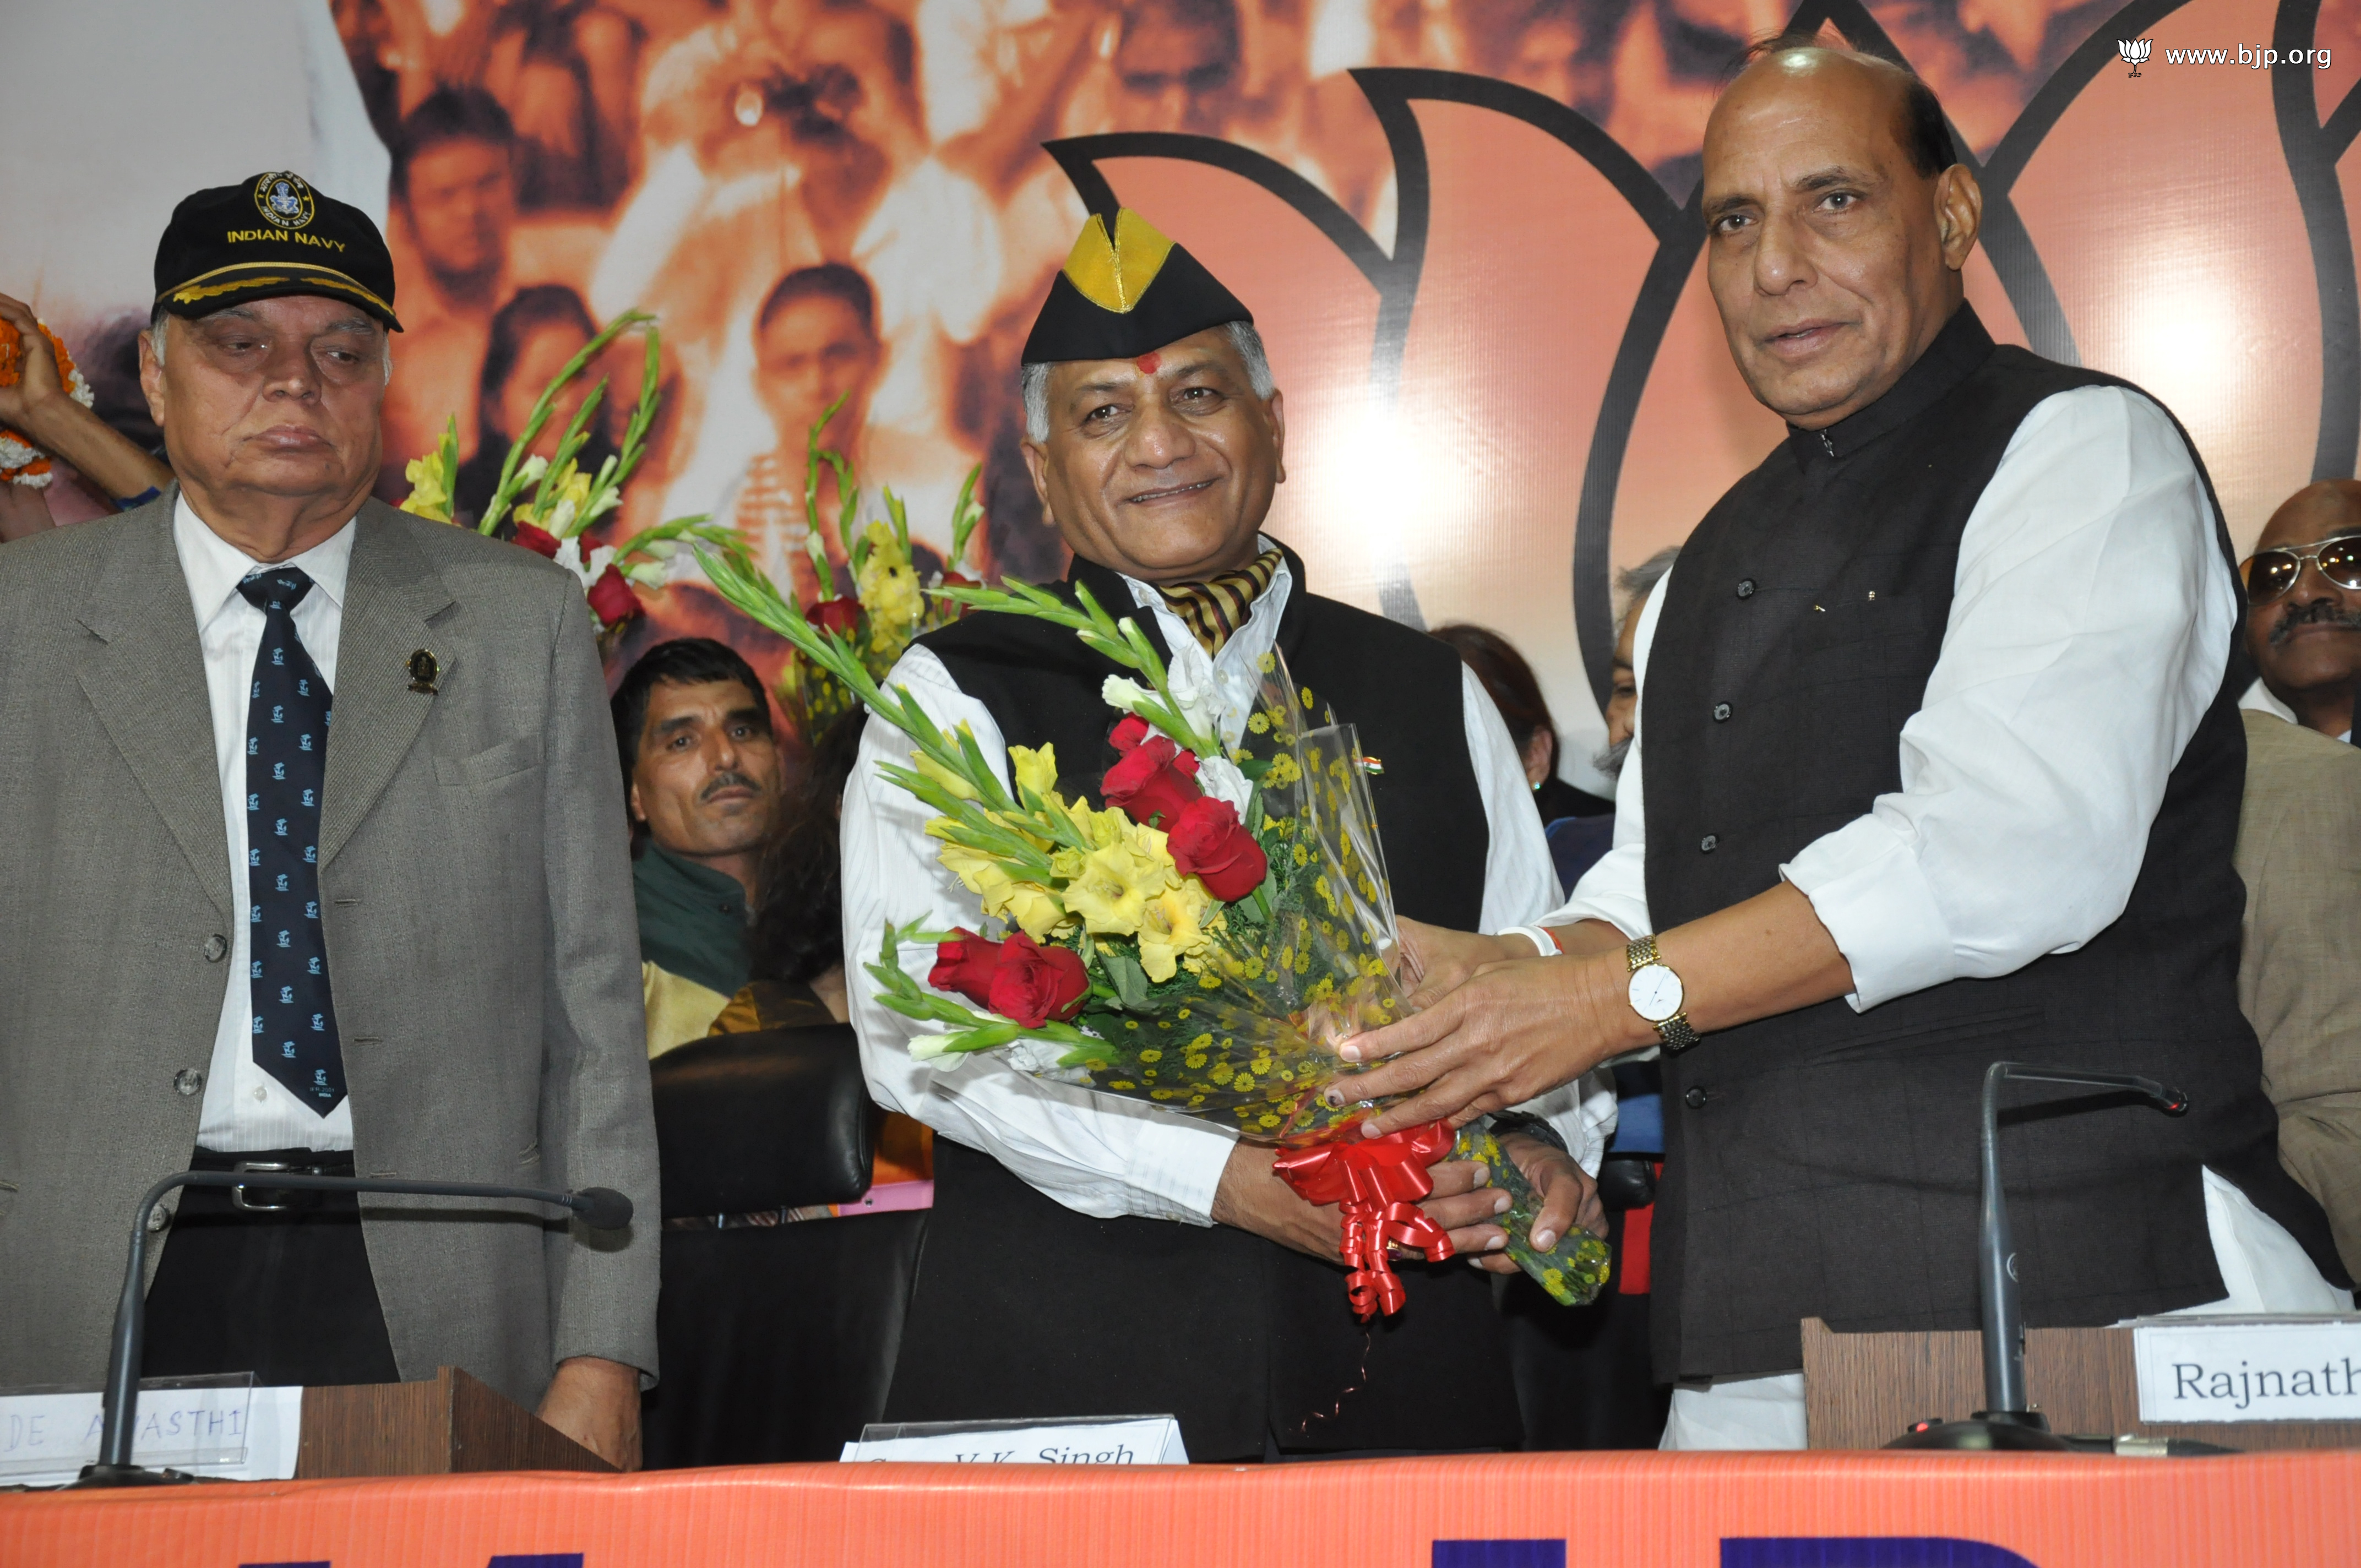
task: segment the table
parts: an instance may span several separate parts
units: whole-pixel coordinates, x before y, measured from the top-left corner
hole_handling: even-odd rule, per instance
[[[1562,1563],[1666,1568],[2303,1568],[2361,1561],[2361,1453],[2316,1452],[2182,1460],[1927,1454],[1541,1454],[1254,1466],[785,1465],[607,1476],[542,1474],[219,1485],[134,1492],[0,1495],[0,1563],[10,1568],[78,1568],[101,1563],[181,1568],[300,1563],[350,1568],[629,1568],[904,1564],[954,1568],[1235,1564],[1244,1568],[1556,1568]]]

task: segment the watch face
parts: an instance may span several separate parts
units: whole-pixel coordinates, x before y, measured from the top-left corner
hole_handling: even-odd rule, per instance
[[[1683,986],[1677,975],[1663,963],[1651,963],[1631,973],[1627,992],[1631,1006],[1644,1019],[1653,1024],[1660,1024],[1680,1013],[1683,1007]]]

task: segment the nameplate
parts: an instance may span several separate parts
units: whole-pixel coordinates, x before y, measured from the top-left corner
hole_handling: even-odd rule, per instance
[[[142,1389],[131,1455],[137,1465],[225,1479],[285,1479],[293,1476],[300,1442],[302,1387],[254,1387],[240,1386]],[[95,1391],[0,1396],[0,1485],[58,1486],[76,1479],[82,1466],[98,1459],[103,1426],[103,1397]]]
[[[865,1428],[862,1440],[845,1443],[840,1458],[843,1463],[906,1462],[920,1463],[1157,1465],[1189,1464],[1177,1420],[1170,1417],[1136,1417],[1085,1423],[1032,1424],[1018,1422],[912,1423]]]
[[[2133,1327],[2142,1422],[2158,1423],[2361,1420],[2361,1314],[2271,1317],[2152,1319]]]

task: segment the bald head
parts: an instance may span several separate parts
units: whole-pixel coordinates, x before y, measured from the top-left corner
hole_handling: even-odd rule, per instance
[[[1953,162],[1939,105],[1923,82],[1887,62],[1837,49],[1772,47],[1749,65],[1724,93],[1708,121],[1704,149],[1703,210],[1708,234],[1708,274],[1735,362],[1758,400],[1802,429],[1822,429],[1866,407],[1890,389],[1938,334],[1963,299],[1961,273],[1980,227],[1981,192],[1971,171]]]
[[[2257,602],[2250,597],[2246,621],[2247,645],[2267,686],[2308,727],[2334,737],[2353,728],[2356,683],[2361,681],[2361,588],[2345,586],[2355,575],[2348,549],[2341,562],[2333,543],[2348,536],[2361,541],[2361,484],[2350,479],[2316,482],[2298,491],[2279,508],[2267,523],[2247,569],[2249,585],[2257,582],[2260,559],[2268,551],[2297,552],[2296,558],[2278,561],[2286,587]]]
[[[2272,514],[2257,541],[2257,550],[2280,546],[2305,546],[2342,533],[2361,532],[2361,480],[2321,480],[2295,492]]]

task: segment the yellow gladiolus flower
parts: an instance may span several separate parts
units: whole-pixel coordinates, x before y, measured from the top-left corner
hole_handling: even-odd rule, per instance
[[[1002,862],[986,853],[961,844],[946,842],[939,853],[939,861],[956,876],[970,892],[981,894],[1011,880]],[[949,818],[936,818],[936,824],[948,824]],[[935,824],[929,824],[930,833]]]
[[[970,891],[979,895],[983,916],[1010,919],[1038,941],[1069,922],[1069,913],[1054,893],[1036,883],[1012,878],[1002,862],[984,852],[947,841],[939,853],[939,859]]]
[[[984,894],[982,906],[984,916],[1012,920],[1037,941],[1046,940],[1056,930],[1070,922],[1070,914],[1053,892],[1033,882],[1005,879],[1000,885]]]
[[[961,776],[922,751],[913,754],[911,760],[916,770],[939,784],[957,799],[969,800],[977,799],[977,791]]]
[[[918,578],[893,530],[878,521],[862,530],[862,542],[865,548],[853,589],[869,613],[869,644],[872,653],[895,652],[906,643],[927,609],[926,599],[918,591]]]
[[[1118,840],[1094,850],[1085,860],[1081,874],[1065,888],[1066,902],[1093,933],[1126,936],[1137,934],[1149,900],[1181,884],[1160,832],[1125,822],[1119,813],[1105,813],[1122,826]],[[1168,962],[1163,979],[1172,972]]]
[[[1193,878],[1145,902],[1138,919],[1138,941],[1142,967],[1150,979],[1160,983],[1173,978],[1180,955],[1202,952],[1212,939],[1201,922],[1213,902]]]
[[[447,523],[451,521],[452,495],[445,486],[439,452],[411,459],[405,468],[405,477],[412,488],[410,495],[401,504],[401,510],[434,521]]]
[[[569,460],[552,490],[549,503],[536,513],[531,501],[519,502],[511,513],[516,521],[531,523],[562,538],[590,499],[591,477]]]
[[[1011,769],[1019,790],[1030,788],[1047,799],[1053,794],[1058,781],[1057,764],[1053,745],[1045,745],[1038,750],[1012,744],[1008,749]]]

